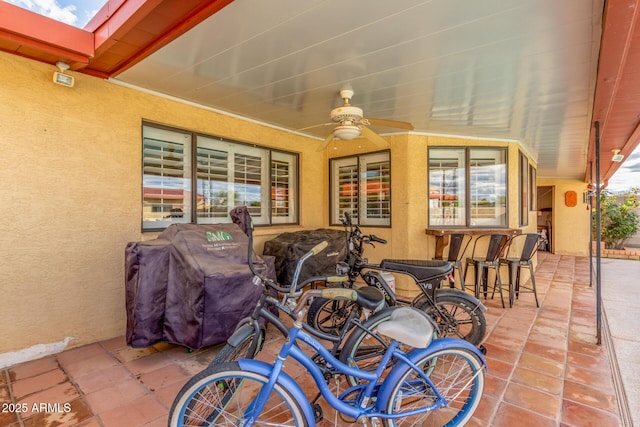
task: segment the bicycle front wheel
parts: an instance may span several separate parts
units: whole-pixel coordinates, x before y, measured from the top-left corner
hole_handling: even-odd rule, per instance
[[[269,381],[269,377],[255,372],[242,371],[237,363],[225,363],[217,365],[213,365],[191,378],[180,391],[174,401],[169,414],[169,427],[198,426],[237,426],[242,425],[244,421],[251,413],[252,407],[261,388]],[[254,422],[254,426],[308,426],[300,405],[286,389],[277,383],[264,408]]]
[[[254,359],[261,350],[264,342],[264,332],[261,330],[257,332],[255,331],[246,337],[236,346],[234,346],[228,343],[221,349],[214,359],[212,363],[216,364],[236,361],[242,358],[250,359]]]
[[[432,406],[436,403],[437,398],[433,388],[414,370],[410,369],[402,376],[392,390],[386,406],[387,413],[397,415],[403,418],[385,419],[385,425],[401,427],[408,426],[460,426],[466,424],[472,417],[480,402],[484,388],[484,368],[482,363],[473,351],[463,348],[446,348],[427,355],[415,364],[427,374],[437,390],[446,400],[446,406],[411,416],[402,417],[403,412],[410,411]]]
[[[348,319],[352,310],[359,308],[354,302],[341,300],[336,300],[321,298],[315,298],[309,308],[307,316],[307,322],[312,328],[328,334],[340,335],[341,330],[345,327]]]

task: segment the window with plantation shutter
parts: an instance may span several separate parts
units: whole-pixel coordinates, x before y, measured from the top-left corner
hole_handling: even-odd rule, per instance
[[[197,205],[197,215],[199,219],[216,218],[226,218],[230,209],[228,181],[228,153],[222,151],[198,146],[197,149],[197,192],[198,196]]]
[[[211,223],[230,222],[229,211],[237,206],[247,206],[255,224],[293,224],[298,222],[297,201],[298,155],[188,132],[143,124],[143,230],[162,229],[173,223],[180,222]]]
[[[389,151],[367,154],[356,156],[334,159],[330,161],[331,191],[331,225],[339,224],[346,211],[350,214],[354,223],[372,226],[390,226],[391,222],[390,167]]]
[[[172,131],[162,131],[144,126],[143,143],[143,224],[148,228],[164,228],[173,223],[189,222],[191,207],[191,167],[190,156],[191,138],[189,134]]]
[[[390,164],[388,160],[375,158],[363,157],[361,160],[361,169],[363,173],[364,196],[363,201],[362,211],[366,212],[366,224],[371,225],[389,225],[391,207],[390,190]]]
[[[253,218],[262,216],[262,198],[261,194],[262,190],[266,185],[266,180],[263,180],[262,173],[262,161],[261,157],[242,154],[234,154],[234,206],[247,206]]]

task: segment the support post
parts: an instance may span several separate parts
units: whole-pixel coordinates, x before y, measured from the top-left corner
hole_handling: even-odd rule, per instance
[[[596,185],[596,302],[597,306],[596,308],[597,344],[601,346],[602,340],[602,313],[601,290],[601,202],[600,204],[601,190],[600,163],[600,125],[599,121],[595,121],[595,153]]]

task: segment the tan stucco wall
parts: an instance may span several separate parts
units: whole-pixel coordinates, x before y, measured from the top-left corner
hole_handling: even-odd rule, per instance
[[[315,150],[321,142],[131,89],[77,73],[75,87],[68,88],[52,84],[53,67],[0,52],[0,143],[2,164],[0,198],[5,216],[0,228],[0,289],[3,294],[3,306],[0,312],[0,355],[22,351],[36,345],[59,343],[72,347],[121,335],[125,333],[124,286],[124,248],[128,242],[155,238],[155,233],[141,233],[141,124],[144,120],[300,153],[300,226],[257,228],[256,248],[260,253],[264,241],[282,232],[326,227],[328,223],[328,159],[380,149],[362,139],[347,143],[339,141],[322,153]],[[509,146],[509,225],[517,228],[517,143],[411,134],[385,136],[390,143],[392,167],[392,228],[364,228],[364,233],[373,233],[388,240],[389,244],[367,249],[365,253],[373,263],[386,258],[430,258],[434,251],[432,236],[427,236],[427,145]],[[565,212],[559,207],[556,230],[565,225],[570,228],[557,236],[558,253],[581,253],[583,246],[575,239],[582,227],[574,217],[583,211],[577,208]],[[555,183],[558,187],[556,194],[561,197],[567,189],[578,188],[580,183],[572,181]],[[415,285],[398,279],[400,293],[415,294]],[[531,212],[527,231],[535,231],[535,212]]]
[[[554,253],[564,255],[588,256],[589,252],[590,213],[587,205],[583,203],[583,192],[586,191],[586,184],[582,180],[537,178],[537,186],[554,186],[553,197],[552,226],[553,247]],[[576,191],[578,200],[577,206],[573,207],[566,206],[565,201],[565,193],[569,191]]]
[[[257,249],[267,237],[285,230],[320,227],[327,223],[328,209],[317,208],[319,203],[328,199],[326,192],[327,170],[324,155],[314,150],[320,142],[137,91],[81,74],[74,74],[76,87],[70,88],[52,84],[53,67],[0,52],[0,139],[2,166],[0,170],[0,198],[4,215],[0,228],[0,277],[2,297],[0,316],[0,354],[27,348],[37,344],[57,343],[71,336],[71,347],[121,335],[125,333],[124,286],[124,249],[127,242],[150,238],[141,234],[141,123],[143,119],[200,132],[300,152],[300,187],[306,190],[301,196],[301,226],[258,229]]]

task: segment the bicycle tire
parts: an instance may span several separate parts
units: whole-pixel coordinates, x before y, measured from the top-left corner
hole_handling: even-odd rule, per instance
[[[450,290],[436,290],[435,303],[440,310],[446,311],[446,316],[441,316],[437,311],[427,297],[423,295],[413,303],[415,307],[422,310],[435,320],[440,330],[439,337],[450,337],[461,338],[469,342],[475,346],[479,346],[483,342],[486,332],[486,320],[482,311],[478,306],[475,298],[463,292],[453,292]]]
[[[441,349],[427,355],[415,364],[423,370],[428,369],[430,379],[438,391],[447,401],[447,405],[434,410],[407,417],[384,420],[385,426],[390,427],[423,426],[444,426],[448,427],[464,425],[470,420],[478,406],[483,394],[485,377],[483,364],[472,351],[464,348],[453,347]],[[405,373],[393,387],[386,405],[387,414],[392,414],[433,405],[436,399],[433,389],[411,368]]]
[[[178,427],[198,425],[237,426],[252,403],[261,387],[270,380],[268,376],[255,372],[243,371],[237,363],[233,362],[211,366],[192,377],[181,389],[173,402],[169,415],[169,427]],[[265,406],[253,426],[272,425],[305,427],[309,425],[299,404],[286,388],[277,383]]]
[[[307,324],[316,330],[329,334],[339,335],[342,329],[345,325],[352,310],[357,308],[357,304],[351,301],[326,299],[324,298],[315,298],[309,307],[307,315]]]
[[[228,343],[218,352],[212,363],[216,364],[236,361],[242,358],[250,359],[254,359],[261,350],[264,343],[264,331],[261,330],[258,338],[259,340],[254,351],[251,351],[251,347],[256,336],[255,331],[251,334],[244,338],[242,342],[235,346]]]

